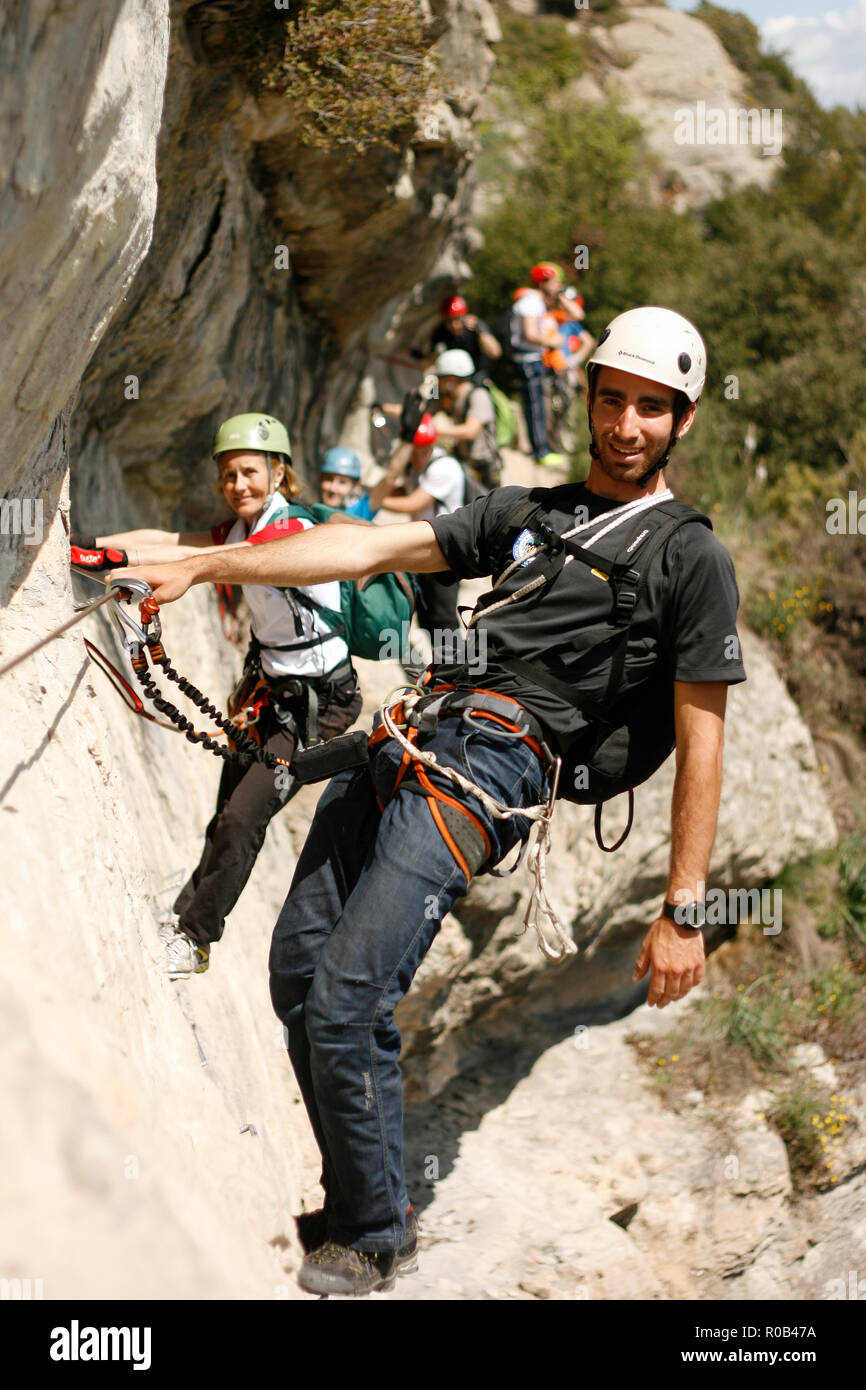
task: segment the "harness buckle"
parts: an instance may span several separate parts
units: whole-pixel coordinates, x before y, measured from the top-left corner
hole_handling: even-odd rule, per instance
[[[622,578],[617,586],[615,601],[615,619],[618,623],[630,621],[634,613],[637,601],[637,585],[640,579],[640,574],[633,569],[629,569]]]

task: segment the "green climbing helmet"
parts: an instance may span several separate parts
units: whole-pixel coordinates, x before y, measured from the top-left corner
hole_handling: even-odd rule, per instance
[[[266,414],[246,413],[229,418],[221,424],[217,431],[211,455],[216,459],[220,454],[235,450],[250,450],[285,455],[291,462],[291,446],[288,433],[284,425],[274,417]]]

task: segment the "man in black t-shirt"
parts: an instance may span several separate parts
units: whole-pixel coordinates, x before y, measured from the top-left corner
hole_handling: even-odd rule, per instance
[[[419,726],[402,723],[397,710],[373,732],[369,766],[337,773],[323,793],[274,934],[270,960],[272,1001],[287,1030],[289,1052],[322,1155],[323,1212],[306,1217],[301,1235],[308,1250],[298,1280],[310,1293],[357,1293],[386,1288],[415,1266],[417,1237],[403,1172],[400,1041],[393,1014],[452,904],[466,893],[471,875],[494,865],[529,836],[531,818],[552,793],[551,758],[581,751],[608,696],[606,666],[591,649],[626,589],[611,588],[610,561],[627,526],[635,566],[646,543],[645,583],[637,592],[621,669],[622,686],[640,692],[649,678],[666,686],[677,746],[667,894],[637,957],[635,981],[652,972],[647,1002],[662,1007],[683,997],[703,977],[704,943],[698,927],[719,805],[726,688],[745,679],[736,631],[737,591],[731,558],[709,529],[691,519],[652,554],[653,509],[674,507],[662,473],[674,444],[690,429],[706,375],[705,344],[692,324],[666,308],[640,308],[618,316],[605,330],[587,367],[592,462],[586,484],[544,489],[499,488],[456,512],[403,526],[355,528],[323,527],[273,543],[130,571],[151,584],[158,602],[177,599],[193,581],[297,586],[394,570],[501,576],[473,630],[489,639],[489,661],[468,650],[433,671],[434,684],[456,673],[471,692],[462,708],[427,709]],[[511,525],[514,503],[541,500],[548,523]],[[563,528],[579,537],[583,558],[555,541]],[[437,758],[433,766],[415,756],[414,748]],[[516,814],[494,816],[496,802]],[[465,779],[455,786],[443,769]]]

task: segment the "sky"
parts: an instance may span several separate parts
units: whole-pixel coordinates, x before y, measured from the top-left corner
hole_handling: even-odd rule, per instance
[[[837,7],[824,8],[819,0],[732,0],[713,0],[725,8],[745,13],[761,31],[765,49],[784,54],[795,73],[805,79],[821,104],[828,107],[837,104],[866,107],[866,0],[841,0]],[[686,11],[696,8],[695,0],[667,0],[670,7]]]

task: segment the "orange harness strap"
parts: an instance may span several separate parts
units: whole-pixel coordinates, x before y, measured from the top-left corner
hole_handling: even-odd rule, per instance
[[[390,795],[389,800],[410,781],[417,783],[422,789],[433,819],[445,843],[468,882],[481,865],[489,860],[492,850],[491,840],[481,820],[457,799],[436,787],[431,780],[424,764],[404,751]],[[454,813],[459,813],[475,833],[475,843],[471,865],[448,825],[446,817],[454,824]],[[470,710],[469,713],[489,719],[515,734],[520,732],[519,726],[489,710]],[[383,723],[370,735],[369,746],[372,751],[390,736]],[[526,733],[523,739],[540,759],[545,755],[536,740]],[[405,723],[405,711],[401,700],[394,706],[393,717],[397,723]],[[417,727],[410,727],[405,734],[409,742],[416,743],[419,733]],[[431,693],[447,692],[454,689],[454,685],[442,684],[432,688]],[[384,804],[377,792],[376,797],[380,812],[384,812]],[[478,689],[479,694],[499,694]],[[461,717],[464,711],[454,710],[454,714]],[[451,713],[445,708],[442,717]],[[511,697],[498,696],[504,700]]]

